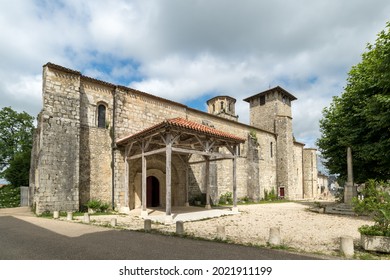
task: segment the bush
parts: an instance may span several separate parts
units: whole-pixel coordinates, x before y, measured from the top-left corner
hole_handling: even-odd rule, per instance
[[[233,196],[232,192],[226,192],[226,193],[221,195],[219,200],[219,204],[233,204]]]
[[[200,194],[196,196],[191,198],[189,202],[190,202],[191,205],[197,205],[197,202],[200,202],[201,205],[205,205],[206,203],[206,194],[200,193],[202,194]]]
[[[0,208],[6,208],[19,207],[20,205],[20,188],[11,186],[8,185],[1,188],[0,189]]]
[[[84,205],[87,207],[90,209],[91,209],[96,212],[106,212],[109,208],[109,204],[107,203],[105,203],[100,200],[93,199],[89,201]]]
[[[374,180],[369,180],[365,185],[362,192],[363,199],[359,200],[358,198],[353,198],[353,207],[355,212],[359,214],[364,214],[372,216],[375,222],[374,226],[365,225],[359,228],[359,232],[363,234],[370,235],[390,236],[390,182],[378,182]]]
[[[273,187],[269,193],[267,190],[264,190],[264,200],[269,201],[273,201],[278,199],[276,192],[274,188]]]

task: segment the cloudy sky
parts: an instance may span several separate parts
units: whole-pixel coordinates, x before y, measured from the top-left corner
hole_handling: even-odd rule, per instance
[[[46,0],[0,0],[0,107],[10,106],[19,111],[24,111],[36,116],[42,107],[41,90],[41,79],[42,65],[50,62],[80,71],[85,75],[134,88],[182,103],[205,111],[205,101],[215,95],[230,95],[238,100],[236,109],[242,122],[248,123],[248,105],[242,99],[272,87],[280,85],[299,99],[293,103],[294,130],[296,139],[307,143],[307,147],[313,147],[320,134],[318,125],[322,109],[330,103],[333,96],[341,94],[346,83],[347,74],[351,67],[359,62],[368,42],[374,43],[377,33],[385,28],[386,21],[390,21],[390,0],[293,0],[242,0],[238,1],[220,0],[119,0],[115,1],[97,0],[90,1],[72,0],[60,1]]]

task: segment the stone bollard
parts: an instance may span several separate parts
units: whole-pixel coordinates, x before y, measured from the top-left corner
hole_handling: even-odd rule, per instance
[[[113,227],[116,227],[117,225],[117,219],[116,218],[112,218],[110,224],[111,222],[111,226]]]
[[[73,212],[69,211],[71,212],[67,212],[67,220],[69,221],[73,220]]]
[[[144,229],[146,232],[150,232],[151,230],[151,220],[149,219],[145,219],[144,222]]]
[[[58,219],[59,217],[59,211],[54,211],[53,213],[53,217],[54,219]]]
[[[217,226],[217,238],[223,240],[225,240],[226,239],[225,226]]]
[[[184,222],[182,221],[177,221],[176,224],[176,234],[181,235],[185,234],[184,233]]]
[[[90,223],[90,217],[89,213],[84,213],[84,223]]]
[[[340,253],[349,258],[354,256],[354,251],[353,238],[350,236],[342,236],[340,239]]]
[[[274,228],[270,228],[270,233],[268,243],[273,246],[276,246],[281,245],[280,228],[276,227],[272,227]]]

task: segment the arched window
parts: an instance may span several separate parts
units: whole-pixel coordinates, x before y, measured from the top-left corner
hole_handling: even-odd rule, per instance
[[[225,109],[224,108],[224,103],[225,102],[221,101],[221,110]]]
[[[273,142],[270,142],[270,156],[272,159],[273,155]]]
[[[215,111],[215,104],[213,104],[212,106],[213,114]]]
[[[101,128],[106,128],[106,106],[102,104],[101,104],[99,105],[98,106],[98,127]]]

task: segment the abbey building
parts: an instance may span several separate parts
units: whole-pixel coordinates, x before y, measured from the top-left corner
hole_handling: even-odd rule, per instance
[[[208,113],[196,110],[179,103],[130,88],[87,77],[77,71],[49,63],[43,66],[43,107],[38,117],[38,125],[34,140],[30,178],[30,190],[33,204],[37,213],[58,210],[64,211],[81,210],[90,199],[99,199],[109,203],[118,211],[126,212],[139,207],[146,216],[146,209],[152,207],[165,207],[167,215],[171,215],[171,207],[189,205],[198,200],[203,200],[207,207],[217,203],[222,194],[233,193],[234,207],[240,199],[260,200],[268,193],[273,192],[281,198],[296,200],[318,196],[316,149],[304,149],[304,144],[295,141],[293,136],[291,106],[296,97],[281,87],[276,87],[253,95],[245,99],[249,106],[250,125],[240,123],[235,111],[235,98],[228,96],[217,96],[207,101]]]

